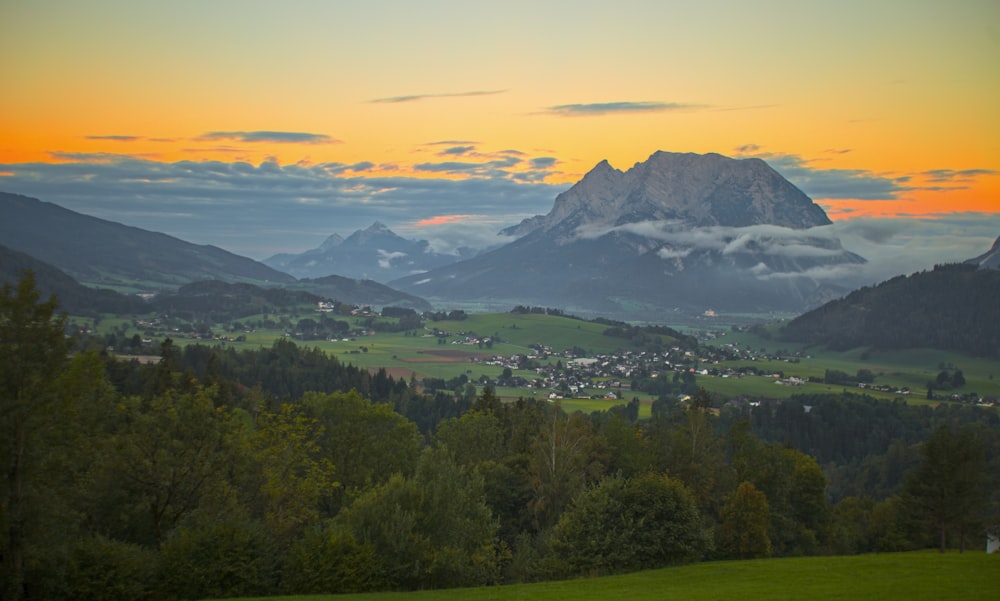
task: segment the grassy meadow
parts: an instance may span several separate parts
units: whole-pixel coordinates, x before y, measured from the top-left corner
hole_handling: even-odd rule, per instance
[[[467,589],[360,594],[271,597],[268,601],[600,601],[608,599],[627,599],[631,601],[705,601],[728,600],[751,601],[880,601],[890,599],[926,601],[995,599],[1000,579],[1000,555],[975,552],[941,554],[935,551],[870,555],[710,562],[601,578]]]

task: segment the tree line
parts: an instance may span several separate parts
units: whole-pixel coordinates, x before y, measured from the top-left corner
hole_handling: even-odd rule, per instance
[[[585,416],[533,398],[502,403],[488,387],[473,398],[423,393],[405,381],[356,368],[286,340],[252,352],[164,342],[158,363],[121,362],[95,351],[74,351],[53,299],[42,301],[29,276],[0,294],[0,383],[2,460],[6,470],[0,502],[0,568],[4,599],[178,599],[458,587],[598,575],[704,560],[906,549],[960,543],[983,529],[992,513],[985,474],[996,473],[997,440],[991,424],[941,414],[926,438],[912,440],[918,460],[904,470],[903,485],[886,497],[848,496],[833,503],[822,463],[772,432],[792,425],[794,416],[755,424],[756,417],[716,411],[718,403],[700,390],[687,405],[663,402],[653,419],[638,420],[638,403]]]

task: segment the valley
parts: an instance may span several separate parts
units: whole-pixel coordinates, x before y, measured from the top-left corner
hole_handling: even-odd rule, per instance
[[[343,335],[334,339],[308,340],[296,335],[295,325],[305,320],[319,320],[323,314],[310,304],[301,304],[288,312],[249,315],[229,322],[215,324],[150,316],[139,320],[108,315],[98,319],[75,318],[70,322],[78,331],[106,340],[123,361],[135,354],[156,354],[157,344],[169,336],[177,345],[206,344],[237,349],[253,349],[271,346],[275,340],[287,338],[310,348],[317,348],[347,364],[370,370],[384,369],[396,378],[470,382],[479,389],[490,385],[501,399],[514,400],[520,396],[558,399],[565,409],[589,412],[606,409],[639,398],[641,416],[648,416],[657,393],[635,388],[643,378],[671,378],[688,373],[696,386],[711,393],[720,406],[734,399],[787,398],[796,394],[817,394],[846,391],[886,400],[902,399],[911,404],[947,402],[988,403],[1000,397],[1000,370],[995,361],[935,349],[875,350],[866,347],[837,351],[802,343],[774,340],[779,326],[685,330],[689,338],[679,345],[677,339],[649,332],[636,325],[633,338],[610,336],[611,323],[540,313],[458,313],[463,319],[421,319],[419,327],[397,331],[400,318],[384,317],[368,308],[348,307],[335,319],[345,324]],[[964,373],[964,385],[937,391],[927,400],[926,386],[945,369]],[[601,359],[606,369],[555,370],[557,366],[577,359]],[[828,371],[855,376],[861,370],[871,371],[871,382],[825,382]],[[655,367],[637,360],[643,353],[655,358]],[[136,350],[131,344],[136,337],[146,342]],[[522,380],[521,386],[508,385],[513,378]]]

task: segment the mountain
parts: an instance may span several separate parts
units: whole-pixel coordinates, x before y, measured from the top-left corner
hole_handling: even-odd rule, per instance
[[[965,261],[965,263],[977,265],[979,269],[1000,269],[1000,237],[998,237],[991,249],[982,255]]]
[[[459,249],[459,255],[436,253],[425,240],[411,240],[399,236],[382,223],[376,222],[366,229],[356,231],[345,239],[336,234],[331,235],[318,247],[299,254],[278,254],[263,260],[266,265],[299,278],[318,278],[335,274],[352,278],[367,279],[384,282],[447,265],[475,255],[472,249]]]
[[[390,282],[392,286],[435,301],[504,305],[527,303],[562,307],[577,314],[597,313],[627,319],[662,319],[664,311],[677,315],[698,315],[710,309],[735,313],[800,312],[847,293],[850,288],[836,283],[836,277],[851,273],[864,259],[843,249],[838,239],[814,228],[832,223],[822,209],[760,159],[731,159],[723,156],[658,152],[623,173],[603,160],[567,191],[557,197],[549,214],[528,219],[502,233],[521,237],[504,246],[465,261]]]
[[[887,349],[914,348],[920,347],[959,351],[983,357],[1000,358],[1000,269],[978,269],[974,264],[937,265],[933,270],[894,278],[873,287],[865,287],[795,318],[782,329],[781,339],[823,345],[838,351],[864,346]]]
[[[36,288],[40,292],[42,300],[46,300],[55,294],[57,301],[57,311],[80,316],[94,316],[102,313],[129,314],[138,314],[150,311],[149,306],[140,298],[121,294],[111,290],[86,287],[55,267],[28,255],[0,245],[0,283],[15,287],[28,270],[34,274]]]
[[[205,280],[241,281],[272,284],[293,282],[294,278],[251,259],[234,254],[214,246],[192,244],[165,234],[153,232],[85,215],[34,198],[8,193],[0,193],[0,243],[55,266],[84,284],[140,290],[176,287],[189,282]]]
[[[420,312],[432,310],[432,305],[424,299],[394,289],[374,281],[353,279],[334,275],[311,279],[302,279],[285,287],[291,289],[302,290],[320,296],[342,302],[346,304],[365,305],[383,307],[387,306],[411,308]]]

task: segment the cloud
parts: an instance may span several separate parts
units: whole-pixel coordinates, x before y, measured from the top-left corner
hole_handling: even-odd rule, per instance
[[[642,101],[622,101],[618,102],[580,104],[566,104],[547,107],[542,114],[562,116],[599,116],[611,114],[624,114],[681,111],[706,108],[702,105],[670,102]]]
[[[165,162],[126,155],[59,153],[66,162],[0,163],[0,190],[28,195],[86,214],[176,236],[195,243],[212,244],[258,259],[280,252],[300,252],[317,246],[332,233],[350,234],[377,219],[393,228],[442,215],[464,214],[485,216],[475,224],[454,222],[439,227],[453,227],[446,233],[457,237],[449,241],[441,234],[441,247],[470,243],[494,244],[497,230],[550,209],[554,198],[570,186],[536,181],[526,183],[498,165],[467,169],[468,177],[457,180],[434,177],[431,169],[422,177],[374,175],[372,162],[281,165],[274,160],[257,163],[215,160]],[[442,167],[439,173],[452,173]]]
[[[440,155],[463,155],[469,153],[475,149],[475,146],[469,145],[464,146],[454,146],[447,148],[443,150],[438,153]]]
[[[879,173],[857,169],[823,169],[812,165],[815,161],[797,155],[765,152],[757,145],[749,144],[735,148],[738,156],[762,159],[811,198],[815,200],[894,200],[911,191],[944,191],[961,189],[978,178],[999,175],[1000,171],[989,169],[967,169],[963,170],[939,169],[913,173]],[[825,153],[842,154],[849,153],[849,149],[829,149]]]
[[[251,143],[288,143],[311,144],[337,144],[342,142],[324,134],[301,132],[263,131],[216,131],[205,133],[195,139],[203,141],[234,140]]]
[[[748,144],[735,149],[739,158],[760,158],[814,200],[832,199],[881,200],[895,199],[904,191],[908,189],[904,178],[899,176],[876,174],[870,171],[853,169],[822,169],[811,166],[810,161],[798,155],[765,152],[756,144]]]
[[[142,139],[141,137],[132,135],[88,135],[83,138],[90,140],[116,141],[127,142],[136,141]]]
[[[950,183],[954,182],[965,183],[969,183],[982,176],[991,176],[999,174],[998,170],[988,169],[968,169],[964,170],[942,169],[928,170],[921,173],[929,182],[944,183]]]
[[[464,249],[486,250],[511,241],[511,237],[497,234],[498,230],[510,223],[509,219],[515,215],[461,214],[463,215],[443,215],[421,220],[408,224],[402,224],[394,230],[401,235],[428,241],[429,250],[435,253],[457,255]],[[522,213],[515,222],[529,215]]]
[[[132,154],[97,152],[73,152],[51,151],[47,153],[54,159],[68,161],[94,163],[103,163],[116,161],[125,159],[140,158],[148,159],[157,157],[158,153],[136,153]]]
[[[988,251],[1000,232],[1000,213],[957,213],[927,218],[853,218],[802,230],[797,230],[771,225],[758,225],[740,228],[718,226],[691,228],[675,221],[651,221],[614,226],[582,228],[576,232],[581,237],[596,238],[611,232],[631,233],[662,242],[667,245],[657,253],[666,260],[685,256],[695,251],[712,251],[731,254],[751,249],[765,256],[790,258],[835,259],[845,251],[854,253],[866,259],[866,264],[846,263],[813,267],[805,275],[817,279],[830,279],[851,287],[876,284],[896,276],[931,269],[936,264],[960,262]],[[760,268],[758,276],[772,278],[794,277],[789,273]]]
[[[479,90],[475,91],[471,91],[448,93],[424,94],[406,95],[372,99],[368,101],[369,103],[384,104],[394,104],[420,101],[428,99],[440,98],[485,96],[505,93],[507,90]]]
[[[392,267],[392,261],[396,259],[402,258],[407,256],[407,253],[398,251],[388,251],[381,249],[377,249],[378,257],[377,262],[380,268],[384,269],[388,269]]]
[[[475,145],[479,143],[477,141],[467,140],[442,140],[438,141],[423,143],[424,146],[433,146],[446,145],[450,146],[465,145]]]
[[[538,157],[530,160],[531,167],[534,169],[548,169],[552,167],[557,163],[557,159],[554,157]]]
[[[466,221],[477,216],[465,214],[453,214],[451,215],[437,215],[432,217],[419,220],[413,225],[417,227],[423,227],[447,224]]]
[[[489,177],[503,177],[512,174],[508,170],[522,163],[521,159],[510,156],[503,156],[496,159],[483,162],[460,161],[427,162],[414,165],[414,170],[428,172],[482,176]]]

